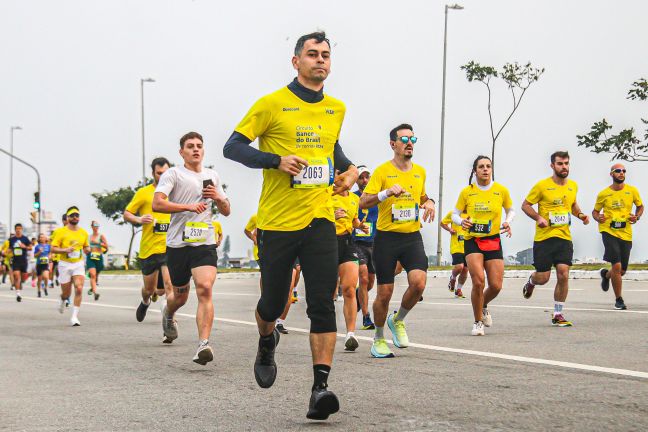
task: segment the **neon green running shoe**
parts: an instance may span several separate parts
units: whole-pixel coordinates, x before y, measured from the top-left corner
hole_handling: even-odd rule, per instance
[[[385,339],[383,338],[374,340],[371,349],[371,355],[376,358],[390,358],[395,357],[393,353],[390,349]]]
[[[387,323],[389,328],[392,333],[394,345],[398,348],[407,348],[409,345],[409,340],[407,335],[404,321],[394,319],[395,313],[391,313],[387,319]]]

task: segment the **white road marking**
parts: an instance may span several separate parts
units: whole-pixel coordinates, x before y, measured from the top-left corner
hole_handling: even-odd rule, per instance
[[[624,310],[622,311],[614,309],[581,308],[567,307],[565,305],[564,310],[574,311],[597,312],[629,313],[640,314],[648,314],[648,311],[638,310]],[[488,304],[489,308],[532,309],[542,309],[546,310],[549,309],[553,310],[553,305],[543,306],[510,305],[496,304]],[[420,304],[440,306],[449,306],[472,307],[469,298],[464,299],[457,299],[457,301],[453,303],[435,302],[429,302],[423,301],[418,303]],[[389,302],[392,304],[400,304],[401,300],[394,300]]]
[[[414,343],[410,343],[410,347],[428,350],[481,357],[492,358],[530,364],[536,364],[559,367],[569,369],[579,370],[647,379],[648,379],[648,372],[614,368],[545,359],[488,352]],[[214,321],[256,327],[256,322],[224,318],[215,318]],[[113,305],[102,303],[86,303],[86,306],[109,308],[133,311],[135,307],[127,306]],[[52,299],[23,297],[24,300],[51,302],[58,302],[58,300]],[[309,334],[309,330],[295,327],[287,327],[289,330],[300,333]],[[175,315],[194,319],[197,317],[193,314],[177,313]],[[373,338],[364,336],[356,336],[358,339],[370,342],[373,342]],[[16,298],[11,295],[0,295],[0,297],[12,299]],[[346,335],[338,333],[337,338],[344,338]],[[158,310],[152,309],[153,312],[160,313]],[[392,340],[387,340],[388,343],[393,344]]]

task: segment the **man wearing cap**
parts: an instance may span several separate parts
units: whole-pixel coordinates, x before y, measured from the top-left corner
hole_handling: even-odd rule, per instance
[[[362,310],[363,321],[362,330],[371,330],[375,328],[368,309],[368,293],[373,287],[375,280],[375,270],[373,264],[373,245],[378,217],[378,207],[374,206],[364,210],[360,209],[358,215],[359,220],[369,226],[369,232],[366,233],[360,229],[354,229],[353,235],[359,259],[359,287],[356,295],[358,303],[358,308]],[[361,164],[358,168],[359,175],[356,183],[358,188],[354,193],[360,197],[362,194],[371,177],[370,169]]]
[[[65,308],[65,303],[69,298],[71,294],[72,284],[74,284],[75,291],[73,312],[70,322],[72,326],[80,326],[78,315],[82,299],[82,293],[85,276],[85,271],[83,253],[87,254],[90,252],[89,237],[88,232],[82,228],[78,226],[80,215],[79,209],[75,206],[71,206],[66,212],[68,224],[58,230],[56,237],[52,242],[52,253],[60,254],[59,269],[59,280],[62,290],[59,306],[59,312],[62,314]]]

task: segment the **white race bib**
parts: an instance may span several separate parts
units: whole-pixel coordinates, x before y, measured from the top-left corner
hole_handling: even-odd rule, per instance
[[[392,223],[406,223],[418,220],[418,211],[419,207],[418,204],[412,203],[404,203],[400,204],[392,204]]]
[[[333,184],[334,174],[333,164],[330,158],[307,158],[308,166],[304,167],[298,175],[292,176],[291,185],[294,188],[306,189],[311,188],[325,188]]]
[[[209,225],[205,223],[199,222],[187,222],[184,229],[183,236],[183,241],[191,243],[201,243],[206,241],[209,229]]]
[[[570,213],[566,212],[549,212],[549,224],[552,226],[559,226],[570,225],[571,222]]]
[[[366,224],[369,228],[369,230],[367,234],[364,233],[360,228],[356,228],[355,231],[356,238],[357,237],[369,237],[372,235],[373,231],[373,224],[371,223],[366,223]]]
[[[22,256],[23,254],[23,249],[21,248],[15,248],[13,252],[13,255],[16,256]]]
[[[81,257],[81,250],[79,249],[80,250],[75,250],[66,254],[69,259],[77,259]]]

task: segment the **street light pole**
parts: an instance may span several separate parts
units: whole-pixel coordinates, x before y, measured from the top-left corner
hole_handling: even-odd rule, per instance
[[[142,152],[142,181],[145,185],[146,181],[146,170],[145,147],[145,121],[144,98],[144,82],[155,82],[155,80],[151,78],[140,78],[141,90],[141,130]]]
[[[13,228],[13,222],[12,218],[13,214],[13,158],[10,158],[9,191],[9,233]],[[17,130],[22,130],[22,126],[10,126],[10,152],[12,156],[14,151],[13,149],[14,131]]]
[[[24,164],[34,170],[37,176],[37,190],[39,197],[42,203],[41,188],[41,179],[40,174],[36,167],[29,163],[17,157],[12,153],[0,148],[0,152],[8,155],[11,159],[11,161],[16,160]],[[42,209],[42,204],[38,210],[38,233],[41,233]],[[17,127],[19,129],[21,128]]]
[[[443,211],[443,195],[444,151],[445,108],[446,76],[447,39],[448,9],[461,10],[464,8],[458,4],[453,5],[445,5],[444,41],[443,58],[442,89],[441,125],[440,128],[440,166],[439,183],[438,206],[438,211],[437,216],[438,220],[437,241],[437,265],[441,265],[442,252],[441,231],[442,231],[441,222],[444,216]]]

